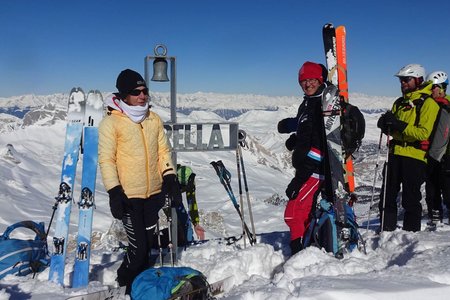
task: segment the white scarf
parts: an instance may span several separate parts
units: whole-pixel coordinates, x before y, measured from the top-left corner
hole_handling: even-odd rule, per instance
[[[114,109],[119,110],[125,114],[135,123],[141,123],[147,116],[149,108],[149,104],[148,102],[143,106],[131,106],[127,104],[122,100],[115,97],[111,97],[106,100],[106,104],[110,107]]]

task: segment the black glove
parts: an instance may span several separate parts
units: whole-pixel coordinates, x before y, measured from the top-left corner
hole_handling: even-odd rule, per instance
[[[391,111],[387,111],[386,113],[381,116],[377,124],[377,126],[381,129],[383,133],[387,133],[389,128],[391,132],[394,131],[403,132],[407,126],[408,125],[406,122],[398,120],[393,114]],[[382,122],[382,124],[379,123]]]
[[[296,130],[297,122],[295,118],[287,118],[280,121],[279,120],[278,126],[277,128],[279,133],[290,133],[295,131]]]
[[[108,191],[110,208],[112,214],[114,218],[118,219],[122,219],[124,211],[124,206],[128,198],[124,192],[122,187],[123,186],[119,185]]]
[[[295,133],[291,134],[289,138],[286,140],[285,145],[288,150],[291,151],[295,148],[296,142],[296,140],[297,138]]]
[[[298,195],[302,184],[298,178],[294,177],[289,184],[286,189],[286,196],[287,196],[289,200],[291,200],[295,199]]]
[[[178,181],[177,176],[174,174],[168,174],[163,177],[162,190],[163,195],[171,200],[171,206],[173,207],[177,207],[181,205],[182,203],[182,198],[180,185]]]
[[[382,114],[379,119],[377,123],[377,127],[380,128],[383,133],[386,134],[388,130],[386,129],[388,129],[385,122],[385,114]]]

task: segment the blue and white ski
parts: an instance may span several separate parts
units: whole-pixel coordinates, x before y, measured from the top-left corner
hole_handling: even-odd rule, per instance
[[[49,280],[63,285],[64,281],[64,277],[65,261],[69,229],[71,208],[73,196],[73,192],[75,181],[76,171],[79,155],[80,145],[82,133],[85,104],[85,94],[81,88],[73,88],[70,93],[68,105],[66,134],[62,166],[61,181],[57,198],[56,225],[53,240],[54,248],[51,259],[49,276]]]
[[[88,285],[89,279],[89,272],[91,245],[91,238],[93,215],[93,210],[95,207],[95,190],[98,159],[98,126],[103,116],[103,100],[100,91],[90,91],[87,96],[84,124],[83,137],[83,160],[81,190],[81,195],[78,203],[79,211],[79,219],[76,254],[74,267],[73,284],[73,288],[84,287]]]

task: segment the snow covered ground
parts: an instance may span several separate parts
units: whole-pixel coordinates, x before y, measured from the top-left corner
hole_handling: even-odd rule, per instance
[[[356,251],[347,254],[339,260],[317,248],[310,247],[289,258],[289,232],[283,220],[285,200],[284,190],[293,173],[290,163],[290,154],[284,149],[284,140],[288,137],[275,132],[278,120],[295,114],[300,100],[252,95],[223,95],[198,93],[189,95],[180,95],[180,104],[185,114],[178,114],[178,122],[225,122],[216,112],[225,109],[233,109],[240,114],[228,121],[239,122],[240,128],[246,131],[249,148],[243,152],[258,242],[254,247],[244,246],[242,241],[230,247],[214,241],[191,247],[181,254],[179,265],[190,266],[203,272],[211,282],[233,275],[220,299],[395,299],[448,299],[450,292],[450,226],[444,224],[434,232],[409,233],[401,230],[377,235],[377,209],[372,211],[369,231],[366,229],[379,137],[376,121],[382,111],[390,107],[394,99],[355,94],[350,97],[365,113],[367,128],[363,145],[355,159],[355,169],[359,199],[355,206],[367,253]],[[48,226],[59,183],[64,142],[65,122],[51,115],[48,105],[37,121],[24,123],[20,119],[0,114],[0,233],[13,223],[24,220],[44,221]],[[78,211],[75,205],[72,211],[70,240],[64,288],[48,281],[48,269],[34,277],[24,277],[8,276],[0,281],[0,299],[64,299],[70,296],[101,289],[106,285],[113,285],[123,253],[112,250],[117,244],[117,230],[109,211],[107,195],[98,175],[93,231],[94,247],[91,261],[90,286],[85,290],[70,289]],[[221,159],[232,174],[232,183],[235,196],[239,199],[235,154],[230,152],[192,152],[178,154],[178,162],[192,167],[197,176],[197,195],[203,227],[207,230],[207,238],[236,235],[240,232],[240,219],[210,163]],[[167,107],[167,95],[155,95],[153,108],[165,121],[170,119]],[[54,115],[60,112],[63,95],[47,96],[39,105],[55,102]],[[33,106],[34,96],[1,99],[0,106],[17,104],[17,99],[26,98],[28,106]],[[381,179],[377,176],[374,201],[377,201]],[[381,163],[386,155],[384,144],[379,156]],[[53,224],[48,242],[52,251]],[[28,233],[19,231],[16,237],[26,237]],[[427,220],[424,216],[423,228]]]

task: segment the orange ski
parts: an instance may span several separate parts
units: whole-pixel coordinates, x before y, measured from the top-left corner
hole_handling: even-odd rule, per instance
[[[346,31],[344,26],[338,26],[335,31],[336,39],[336,53],[337,59],[338,81],[339,94],[345,102],[349,102],[347,72],[346,37]],[[349,192],[353,193],[355,189],[355,184],[353,162],[351,156],[346,159],[345,164],[346,174],[346,180],[348,184]]]

